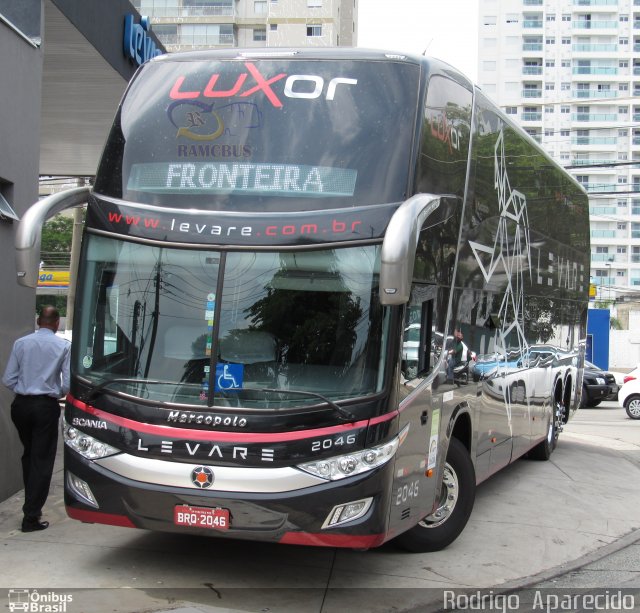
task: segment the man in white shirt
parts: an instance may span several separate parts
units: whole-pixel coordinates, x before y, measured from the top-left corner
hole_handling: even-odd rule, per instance
[[[24,448],[22,459],[23,478],[25,489],[24,517],[22,524],[22,532],[29,532],[46,529],[50,523],[41,520],[42,510],[48,495],[56,453],[60,408],[58,399],[68,393],[70,381],[70,343],[56,335],[59,325],[59,313],[55,307],[49,305],[42,308],[37,321],[39,328],[36,332],[18,339],[14,344],[1,382],[16,394],[11,406],[11,416]]]

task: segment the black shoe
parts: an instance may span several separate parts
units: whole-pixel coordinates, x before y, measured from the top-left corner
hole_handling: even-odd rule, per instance
[[[38,519],[24,519],[21,528],[22,532],[31,532],[44,530],[49,527],[49,522],[45,521],[41,521]]]

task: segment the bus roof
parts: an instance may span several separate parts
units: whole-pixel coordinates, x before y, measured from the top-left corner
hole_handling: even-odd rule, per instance
[[[420,65],[430,72],[446,72],[450,77],[471,89],[473,85],[471,80],[453,66],[437,58],[391,50],[342,47],[303,48],[240,48],[188,51],[165,54],[153,58],[150,62],[193,61],[199,61],[215,59],[250,59],[254,61],[273,59],[338,60],[391,61],[401,61]]]

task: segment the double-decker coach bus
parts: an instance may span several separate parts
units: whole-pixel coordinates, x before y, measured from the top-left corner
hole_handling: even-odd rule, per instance
[[[461,74],[438,60],[365,50],[233,50],[161,56],[146,63],[128,86],[106,144],[93,187],[51,197],[31,207],[17,233],[19,280],[31,285],[37,275],[40,223],[59,210],[88,200],[77,285],[72,356],[72,385],[64,415],[65,503],[69,516],[81,521],[278,543],[368,548],[394,539],[411,551],[440,550],[461,534],[472,510],[476,485],[524,454],[546,460],[580,398],[589,275],[588,201],[582,188]]]

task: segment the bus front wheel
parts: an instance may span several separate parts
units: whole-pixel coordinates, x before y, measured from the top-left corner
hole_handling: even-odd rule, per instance
[[[436,551],[443,549],[456,539],[464,528],[471,514],[475,497],[475,472],[469,453],[463,444],[457,438],[451,438],[444,470],[442,489],[437,509],[431,514],[422,519],[417,525],[397,537],[396,542],[401,546],[409,551],[418,553]]]

